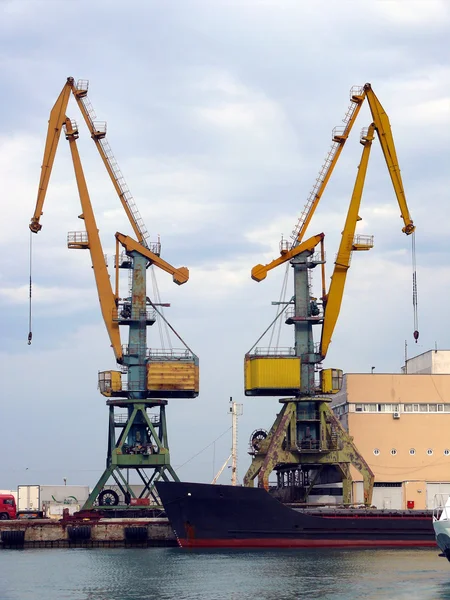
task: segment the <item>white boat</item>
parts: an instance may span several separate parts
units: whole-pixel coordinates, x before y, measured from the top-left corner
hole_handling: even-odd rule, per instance
[[[445,557],[450,561],[450,496],[448,496],[444,502],[442,497],[436,504],[437,508],[434,509],[433,514],[433,526],[436,538],[436,542],[442,553],[438,556]]]

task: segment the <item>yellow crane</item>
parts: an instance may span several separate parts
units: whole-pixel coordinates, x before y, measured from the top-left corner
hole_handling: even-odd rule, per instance
[[[244,478],[244,485],[252,485],[257,476],[259,486],[267,488],[270,473],[276,469],[279,488],[289,494],[291,501],[306,501],[314,486],[327,481],[337,469],[342,478],[344,503],[350,503],[352,491],[350,465],[354,466],[363,476],[364,502],[370,506],[374,476],[370,468],[329,407],[329,399],[321,397],[321,393],[336,393],[340,388],[342,372],[335,369],[321,369],[321,386],[317,387],[314,374],[325,358],[339,314],[352,251],[369,250],[374,245],[372,236],[355,236],[364,184],[372,142],[376,133],[380,142],[399,206],[404,225],[402,232],[413,235],[415,228],[408,209],[389,120],[370,83],[360,88],[352,88],[350,106],[344,119],[345,127],[333,129],[333,144],[310,194],[303,212],[293,232],[290,246],[283,239],[280,248],[280,256],[267,264],[254,266],[251,275],[255,281],[262,281],[270,270],[288,261],[294,269],[294,296],[288,304],[294,304],[291,311],[280,310],[279,315],[286,314],[286,322],[295,326],[295,346],[289,349],[254,348],[245,356],[245,394],[253,396],[294,396],[281,399],[282,408],[270,430],[252,451],[253,460]],[[328,293],[325,287],[323,233],[303,241],[304,235],[321,198],[363,102],[367,97],[373,121],[360,140],[364,146]],[[309,271],[318,265],[322,265],[322,312],[310,292]],[[314,343],[313,326],[317,324],[323,324],[320,345]],[[320,241],[323,251],[316,253],[315,248]]]
[[[104,135],[107,126],[102,127],[103,134],[92,119],[93,109],[87,97],[87,84],[75,86],[73,78],[68,79],[50,114],[47,136],[35,209],[29,228],[35,234],[43,227],[40,222],[58,143],[63,130],[69,143],[82,211],[79,217],[84,221],[85,231],[68,233],[68,247],[74,249],[88,249],[90,253],[100,306],[119,370],[99,372],[99,387],[102,394],[108,398],[109,414],[107,467],[83,508],[92,508],[95,502],[102,506],[117,505],[120,498],[114,490],[103,489],[111,477],[122,490],[124,504],[129,505],[135,493],[121,470],[134,469],[145,484],[139,498],[147,500],[156,499],[153,492],[154,485],[159,478],[179,480],[170,462],[165,408],[168,398],[195,398],[199,391],[199,361],[158,309],[159,304],[147,297],[146,278],[148,266],[155,265],[172,276],[175,284],[182,285],[189,280],[189,270],[185,267],[175,268],[159,256],[160,244],[149,244],[147,232]],[[113,290],[77,146],[78,126],[65,115],[71,91],[76,98],[109,173],[138,240],[119,232],[116,233],[115,286]],[[147,327],[153,325],[158,314],[185,347],[178,351],[171,349],[154,350],[147,347]],[[121,298],[119,294],[119,268],[129,269],[129,297]],[[120,326],[128,327],[128,344],[121,343]],[[126,413],[118,413],[116,409],[125,409]],[[126,374],[126,381],[122,381],[122,374]]]

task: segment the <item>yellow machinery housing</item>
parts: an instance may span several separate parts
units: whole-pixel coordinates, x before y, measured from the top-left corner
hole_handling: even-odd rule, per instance
[[[334,394],[341,390],[342,386],[343,376],[343,370],[338,369],[327,368],[329,369],[323,369],[320,374],[320,384],[322,393],[329,394]]]
[[[301,358],[294,356],[271,356],[251,355],[247,354],[245,358],[245,395],[250,396],[269,396],[299,393],[300,383]]]
[[[169,361],[153,361],[148,363],[147,368],[147,389],[151,392],[158,392],[159,395],[173,392],[189,394],[189,397],[197,396],[199,391],[199,366],[193,362]]]
[[[199,392],[199,368],[198,361],[194,358],[181,361],[169,360],[150,361],[147,365],[147,397],[151,398],[160,397],[168,398],[172,397],[181,398],[190,398],[197,397]],[[124,397],[124,392],[129,391],[126,384],[122,385],[122,377],[120,371],[100,371],[98,380],[100,392],[107,397]]]

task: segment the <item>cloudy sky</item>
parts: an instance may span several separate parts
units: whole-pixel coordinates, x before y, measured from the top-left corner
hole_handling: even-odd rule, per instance
[[[171,263],[191,269],[187,285],[176,287],[166,273],[157,273],[163,301],[172,303],[165,315],[201,360],[201,394],[197,400],[171,400],[168,412],[172,461],[183,480],[210,481],[230,450],[229,396],[245,405],[239,428],[241,478],[249,463],[247,445],[250,432],[259,427],[269,428],[278,409],[277,398],[245,399],[243,392],[243,357],[272,319],[284,275],[283,266],[258,285],[250,279],[251,267],[275,258],[281,234],[290,235],[331,143],[331,128],[340,124],[349,103],[349,87],[370,82],[390,117],[410,211],[416,225],[420,343],[413,344],[411,239],[402,234],[398,208],[378,142],[373,143],[358,232],[375,235],[375,249],[353,257],[342,309],[325,366],[341,367],[347,372],[399,372],[407,339],[409,356],[435,347],[450,348],[449,308],[450,284],[449,199],[450,95],[450,3],[446,0],[227,0],[128,0],[0,0],[0,67],[2,98],[0,117],[0,179],[3,189],[0,282],[1,369],[2,373],[0,489],[23,483],[95,484],[105,465],[108,411],[97,389],[97,371],[115,367],[100,312],[88,253],[66,250],[66,232],[81,229],[79,202],[67,143],[61,139],[42,219],[43,230],[33,238],[33,344],[28,347],[29,222],[34,209],[49,112],[68,76],[90,80],[89,95],[99,119],[108,121],[108,138],[153,240],[161,234],[162,256]],[[361,152],[358,133],[372,121],[365,105],[309,229],[310,235],[324,231],[330,276]],[[80,122],[79,146],[105,252],[113,254],[115,230],[132,233],[75,104],[72,100],[67,114]],[[282,345],[292,345],[293,330],[283,326]],[[159,346],[156,327],[149,344]]]

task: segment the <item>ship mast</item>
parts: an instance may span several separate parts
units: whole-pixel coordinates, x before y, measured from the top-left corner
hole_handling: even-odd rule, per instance
[[[238,421],[238,416],[241,416],[243,413],[243,405],[237,403],[233,401],[232,397],[230,397],[230,401],[231,405],[229,410],[232,417],[232,447],[231,452],[232,466],[231,485],[236,487],[237,483],[237,477],[238,443],[237,439]]]

